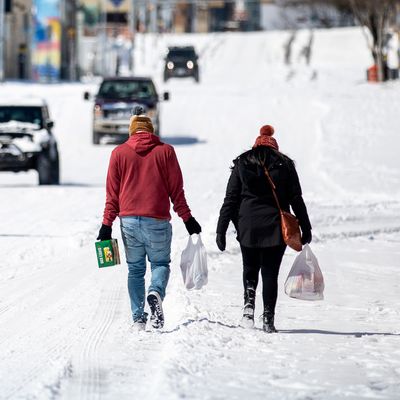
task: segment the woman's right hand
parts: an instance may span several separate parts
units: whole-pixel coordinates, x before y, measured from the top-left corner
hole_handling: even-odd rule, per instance
[[[306,231],[302,232],[301,241],[303,245],[310,243],[311,243],[312,239],[312,235],[311,230]]]
[[[226,236],[225,234],[217,233],[216,240],[217,245],[220,251],[224,251],[226,247]]]

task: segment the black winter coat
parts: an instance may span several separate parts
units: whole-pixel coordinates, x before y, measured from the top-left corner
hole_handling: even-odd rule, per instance
[[[220,213],[217,229],[217,233],[225,234],[230,221],[234,223],[237,233],[237,239],[243,247],[258,248],[270,247],[284,244],[282,236],[279,209],[273,195],[272,190],[261,165],[250,161],[256,149],[252,149],[238,157],[234,162],[234,166],[229,180],[224,201]],[[281,154],[267,147],[263,147],[265,159],[265,164],[276,187],[277,195],[283,210],[289,211],[291,206],[294,213],[298,219],[302,231],[311,231],[311,226],[305,205],[302,196],[302,192],[297,173],[293,161]]]

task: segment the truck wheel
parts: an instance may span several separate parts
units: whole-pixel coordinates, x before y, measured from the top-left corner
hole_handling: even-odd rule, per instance
[[[43,152],[39,154],[37,162],[37,169],[39,177],[39,185],[58,185],[60,182],[60,176],[59,161],[58,152],[55,159],[53,161],[50,157],[49,152]]]
[[[160,121],[158,120],[156,125],[157,127],[156,132],[155,130],[155,135],[158,135],[156,136],[161,137],[160,132],[161,134],[161,130]]]
[[[95,132],[93,132],[93,144],[100,144],[101,135],[99,133]]]
[[[198,71],[194,76],[194,78],[197,84],[198,83],[200,82],[199,73]]]
[[[57,154],[56,159],[51,161],[51,166],[52,164],[51,171],[51,180],[53,185],[59,185],[60,183],[60,166],[59,155],[57,151]]]
[[[169,78],[167,74],[165,72],[163,78],[164,82],[167,82]]]

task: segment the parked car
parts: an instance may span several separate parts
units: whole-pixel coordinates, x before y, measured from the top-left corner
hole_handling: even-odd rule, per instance
[[[188,46],[184,47],[169,47],[167,55],[165,59],[164,76],[164,82],[173,77],[181,78],[184,77],[193,77],[197,83],[199,80],[199,75],[198,56],[193,46]]]
[[[57,143],[52,131],[54,124],[49,115],[48,107],[44,100],[38,99],[24,99],[19,101],[12,101],[2,100],[0,103],[0,171],[9,171],[16,172],[32,170],[38,170],[39,185],[55,185],[59,184],[60,179],[59,156]]]
[[[132,110],[137,106],[142,106],[147,114],[152,120],[155,130],[155,134],[160,135],[160,99],[155,86],[151,78],[129,77],[114,77],[112,78],[104,78],[94,99],[93,118],[93,131],[92,136],[93,144],[99,144],[102,137],[107,136],[114,140],[125,140],[128,136],[129,121],[132,114]],[[163,93],[163,100],[169,100],[169,92]],[[84,98],[88,101],[91,97],[89,93],[85,91]]]

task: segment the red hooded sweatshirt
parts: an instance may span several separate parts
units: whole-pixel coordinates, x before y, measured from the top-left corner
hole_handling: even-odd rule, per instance
[[[173,210],[186,222],[192,215],[186,201],[183,188],[183,179],[179,164],[173,147],[160,141],[158,137],[150,133],[144,132],[138,132],[133,135],[123,144],[116,147],[111,154],[106,185],[106,201],[103,220],[103,224],[111,226],[117,216],[141,216],[170,220],[170,198],[174,206]]]

